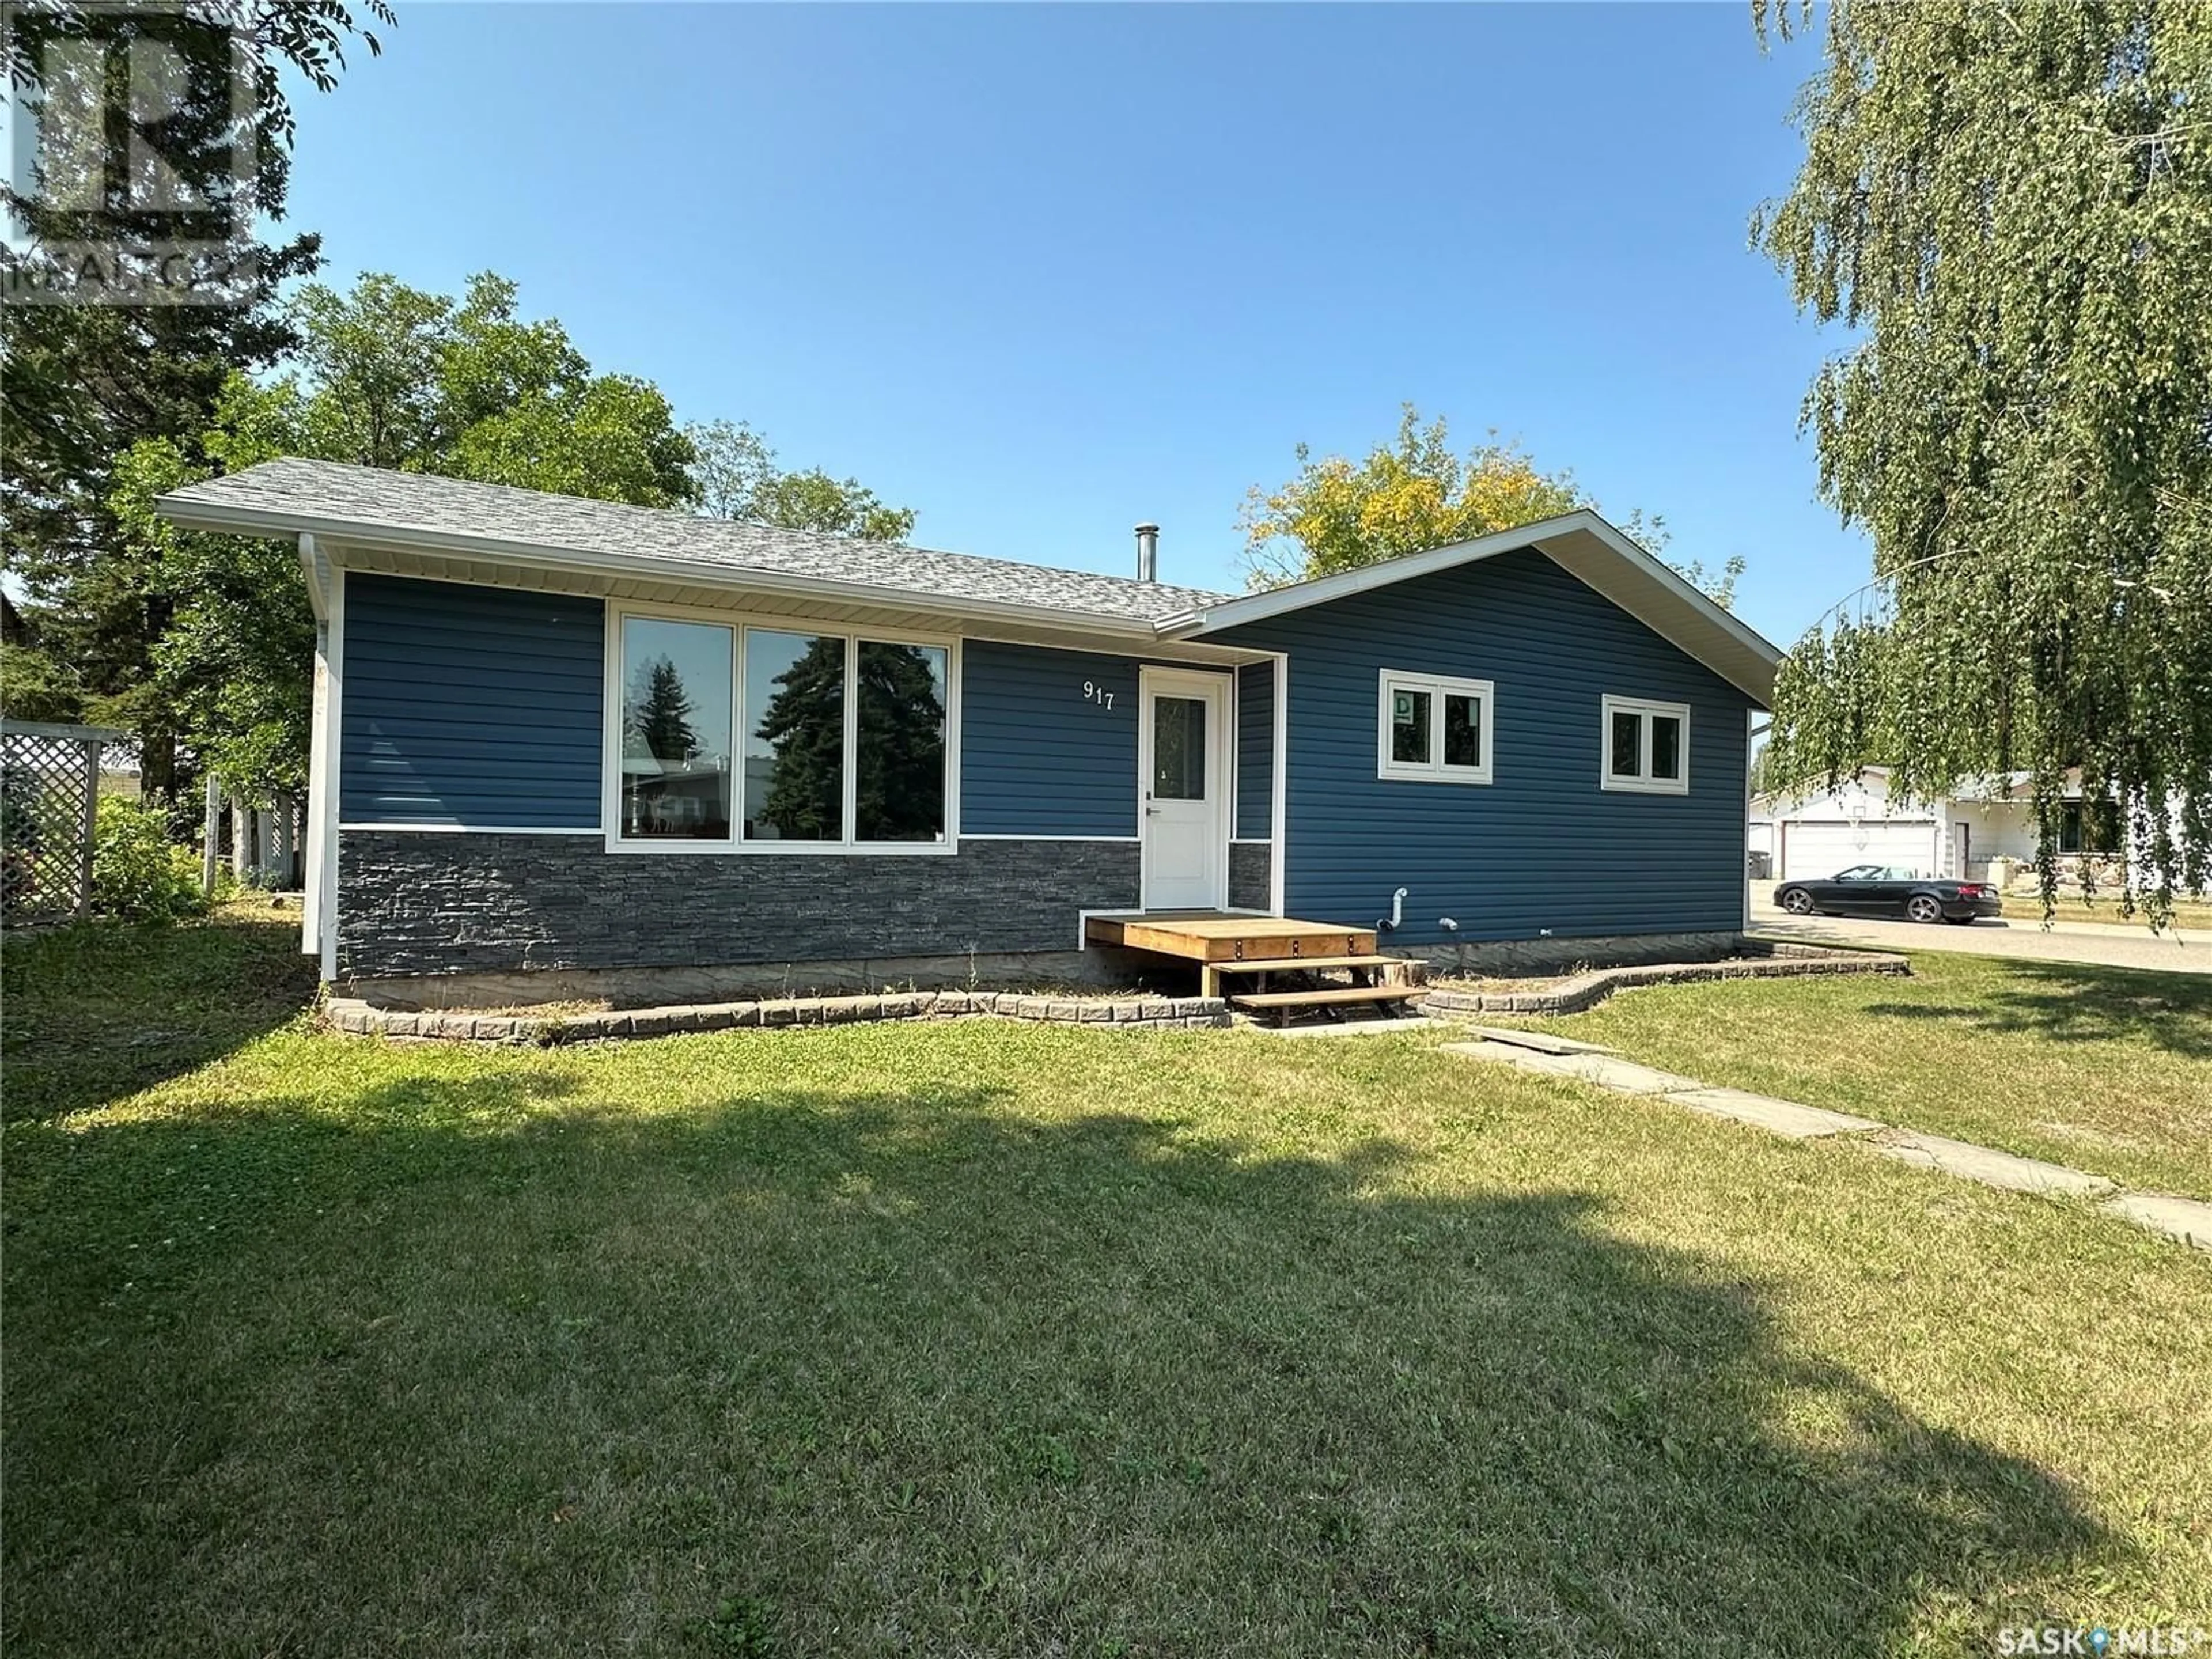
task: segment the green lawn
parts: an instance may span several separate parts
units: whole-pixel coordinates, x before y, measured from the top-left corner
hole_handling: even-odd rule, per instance
[[[2062,922],[2086,922],[2148,929],[2145,915],[2140,909],[2127,916],[2121,915],[2117,894],[2106,894],[2093,902],[2084,900],[2077,891],[2062,893],[2051,920]],[[2183,900],[2175,902],[2169,921],[2172,927],[2185,932],[2212,930],[2212,902]],[[2040,923],[2045,919],[2041,899],[2033,897],[2006,897],[2002,902],[2002,915],[2008,921]]]
[[[1658,1104],[1462,1061],[1415,1036],[1289,1042],[1256,1034],[1146,1036],[988,1023],[720,1033],[591,1049],[475,1051],[330,1038],[295,1020],[286,932],[234,917],[204,928],[11,942],[6,956],[4,1644],[11,1655],[741,1654],[1278,1655],[1989,1654],[2001,1624],[2212,1621],[2212,1261],[2072,1206],[1986,1191],[1889,1164],[1854,1146],[1791,1144]],[[1992,1053],[2066,1044],[2033,1028],[1991,1036]]]
[[[1912,976],[1704,983],[1637,989],[1564,1021],[1529,1022],[1619,1048],[1637,1060],[1705,1080],[1840,1109],[2090,1170],[2136,1188],[2212,1200],[2212,976],[2136,971],[1930,951],[1914,955]]]

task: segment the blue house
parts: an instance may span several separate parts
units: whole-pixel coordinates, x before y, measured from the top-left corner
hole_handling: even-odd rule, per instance
[[[305,944],[333,981],[555,973],[690,975],[773,964],[866,964],[872,975],[1079,969],[1096,915],[1194,912],[1285,917],[1373,931],[1394,953],[1551,942],[1586,958],[1666,940],[1731,939],[1745,924],[1747,722],[1770,696],[1779,653],[1594,514],[1584,512],[1300,586],[1234,597],[1158,582],[1146,531],[1133,580],[831,538],[465,482],[283,459],[169,494],[161,509],[186,528],[295,540],[319,622]]]

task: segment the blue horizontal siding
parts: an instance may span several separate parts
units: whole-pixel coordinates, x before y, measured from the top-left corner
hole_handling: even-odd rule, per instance
[[[1237,711],[1237,794],[1236,836],[1246,839],[1267,839],[1273,835],[1273,664],[1262,663],[1245,665],[1238,671]]]
[[[963,646],[960,818],[963,834],[1128,836],[1136,835],[1139,661],[1133,658],[972,641]],[[1085,682],[1111,696],[1111,706],[1085,697]]]
[[[587,829],[599,824],[604,611],[599,599],[365,574],[346,577],[339,771],[341,817],[357,823],[429,822],[480,826]]]
[[[1505,939],[1734,928],[1742,922],[1747,697],[1533,549],[1407,581],[1215,636],[1222,641],[1290,653],[1285,901],[1291,915],[1353,925],[1388,915],[1394,889],[1409,888],[1398,945],[1446,942],[1437,918],[1455,918],[1462,939]],[[1492,785],[1382,781],[1376,777],[1378,673],[1386,667],[1494,682]],[[1685,702],[1692,707],[1689,793],[1650,796],[1601,789],[1601,696],[1609,694]]]

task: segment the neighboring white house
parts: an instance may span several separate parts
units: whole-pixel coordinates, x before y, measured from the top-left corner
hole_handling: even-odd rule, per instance
[[[2036,824],[2025,774],[1964,787],[1934,803],[1890,799],[1888,768],[1875,766],[1834,790],[1801,795],[1785,792],[1752,798],[1747,844],[1752,853],[1767,852],[1773,877],[1779,880],[1821,878],[1856,864],[1877,863],[1935,877],[1991,880],[1991,860],[2032,864],[2037,851]],[[2096,802],[2083,804],[2071,784],[2062,810],[2059,852],[2064,862],[2110,847],[2114,831],[2111,822],[2100,823]]]

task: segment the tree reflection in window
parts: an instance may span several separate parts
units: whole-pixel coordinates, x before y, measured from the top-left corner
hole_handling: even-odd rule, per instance
[[[855,818],[858,840],[869,842],[942,841],[945,826],[945,715],[948,653],[944,648],[865,641],[859,644]]]
[[[838,841],[842,839],[846,639],[752,629],[745,636],[745,706],[754,722],[747,740],[744,763],[745,829],[749,840]]]
[[[632,617],[624,620],[623,633],[624,679],[621,799],[623,835],[637,839],[724,839],[730,834],[729,714],[731,696],[730,631],[727,628]]]

